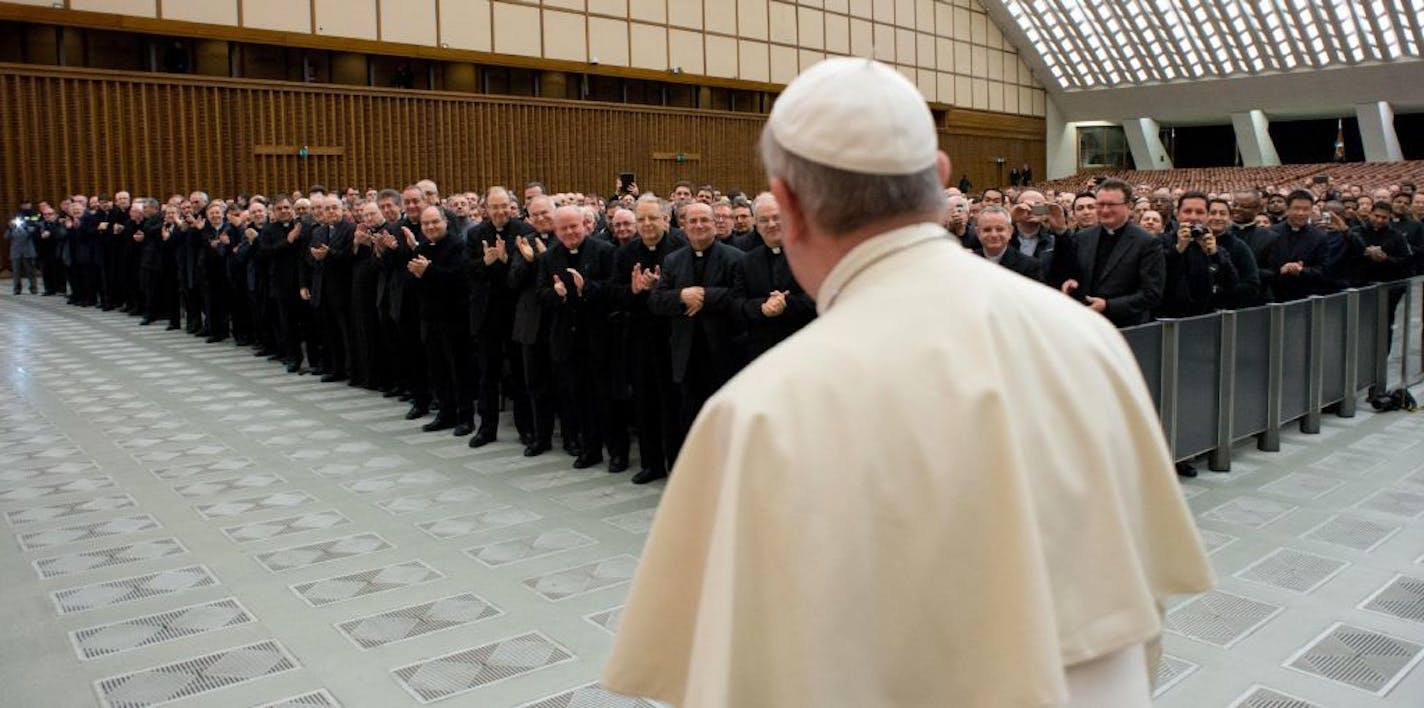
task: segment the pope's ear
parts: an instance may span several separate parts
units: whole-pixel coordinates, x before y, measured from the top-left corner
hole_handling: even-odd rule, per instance
[[[775,199],[780,210],[781,226],[782,241],[793,244],[801,242],[806,237],[804,212],[798,198],[782,178],[771,178],[769,186],[769,190]]]
[[[952,164],[947,154],[942,150],[937,152],[937,158],[936,163],[940,185],[943,187],[948,185],[948,181],[950,177]]]

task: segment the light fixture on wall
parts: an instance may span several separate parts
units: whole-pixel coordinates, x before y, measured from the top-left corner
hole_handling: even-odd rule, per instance
[[[589,62],[592,65],[599,65],[599,60],[597,56],[591,56]]]
[[[682,68],[679,66],[675,66],[670,68],[670,72],[676,75],[680,75],[682,72]]]

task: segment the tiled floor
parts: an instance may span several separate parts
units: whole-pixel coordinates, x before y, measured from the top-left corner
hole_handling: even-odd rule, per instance
[[[383,708],[410,705],[571,707],[649,705],[608,696],[593,688],[661,487],[634,487],[625,475],[573,470],[562,453],[526,460],[509,440],[475,451],[448,435],[426,434],[402,418],[404,406],[366,392],[292,375],[229,345],[211,345],[119,315],[66,307],[56,298],[0,296],[0,497],[0,588],[0,704],[7,707],[303,705]],[[1212,706],[1424,706],[1424,470],[1424,415],[1362,413],[1354,419],[1325,418],[1321,435],[1286,434],[1282,454],[1239,448],[1231,474],[1206,473],[1184,486],[1221,580],[1217,591],[1172,602],[1158,705],[1176,708]]]

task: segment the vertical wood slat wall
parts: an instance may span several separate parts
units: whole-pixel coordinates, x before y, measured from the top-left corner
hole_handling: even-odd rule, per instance
[[[115,72],[73,71],[0,65],[0,208],[8,212],[23,198],[56,202],[67,194],[123,190],[162,197],[201,188],[215,195],[288,192],[318,183],[334,188],[402,187],[420,178],[433,178],[444,191],[481,190],[492,183],[518,187],[538,178],[556,191],[612,192],[618,171],[634,171],[642,189],[666,193],[676,179],[689,179],[753,192],[765,182],[755,151],[764,116],[568,102],[277,84],[238,80],[190,80]],[[340,147],[341,156],[254,155],[254,145]],[[698,154],[698,161],[653,160],[653,152]]]

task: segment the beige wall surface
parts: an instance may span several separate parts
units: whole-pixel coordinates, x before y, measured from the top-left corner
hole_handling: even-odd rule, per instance
[[[831,55],[870,56],[895,65],[930,101],[978,110],[1044,116],[1044,89],[976,0],[518,0],[65,0],[69,9],[320,34],[330,36],[482,51],[554,60],[764,82],[785,83],[809,65]],[[33,4],[54,4],[49,0],[18,0]]]

